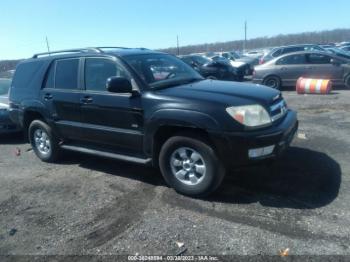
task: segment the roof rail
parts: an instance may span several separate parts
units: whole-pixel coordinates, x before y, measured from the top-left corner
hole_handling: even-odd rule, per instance
[[[41,56],[48,56],[57,54],[70,53],[80,53],[89,52],[100,53],[103,51],[98,48],[82,48],[78,49],[70,49],[57,51],[47,52],[40,53],[34,54],[32,58],[36,59],[37,58]]]
[[[136,49],[145,50],[149,50],[145,48],[136,48],[120,47],[115,47],[107,46],[105,47],[93,47],[96,49],[100,51],[100,52],[104,52],[104,49]]]

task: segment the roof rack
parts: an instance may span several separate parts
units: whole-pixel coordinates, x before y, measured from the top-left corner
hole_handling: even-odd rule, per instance
[[[125,50],[129,49],[133,49],[134,48],[120,47],[89,47],[87,48],[71,49],[56,51],[39,53],[35,54],[31,57],[35,59],[42,56],[47,56],[59,54],[80,53],[86,53],[90,52],[99,53],[105,53],[105,51],[108,52],[106,49],[125,49]],[[145,50],[149,50],[146,48],[138,48],[136,49]]]
[[[126,49],[124,50],[133,49],[148,50],[147,48],[137,48],[121,47],[116,47],[107,46],[103,47],[95,47],[93,48],[100,50],[98,51],[104,52],[104,50],[108,51],[105,49]]]
[[[81,48],[79,49],[70,49],[57,51],[47,52],[40,53],[34,54],[32,58],[35,58],[33,59],[43,56],[48,56],[52,55],[61,54],[68,53],[66,54],[73,53],[81,53],[90,52],[99,53],[104,52],[98,48]]]

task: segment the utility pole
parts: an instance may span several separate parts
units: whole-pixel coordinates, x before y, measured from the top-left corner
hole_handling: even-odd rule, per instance
[[[50,49],[49,42],[47,36],[46,37],[46,43],[48,52],[50,55]]]
[[[178,34],[177,36],[177,55],[180,55],[179,40]]]
[[[243,51],[245,51],[247,47],[247,21],[245,21],[244,28],[244,32],[245,36],[244,41]]]

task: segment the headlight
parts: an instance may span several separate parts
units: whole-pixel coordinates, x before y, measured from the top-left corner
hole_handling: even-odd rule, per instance
[[[258,105],[250,105],[246,106],[230,107],[226,109],[227,113],[237,121],[242,124],[248,127],[257,127],[269,124],[272,122],[270,117],[268,113],[262,106]]]

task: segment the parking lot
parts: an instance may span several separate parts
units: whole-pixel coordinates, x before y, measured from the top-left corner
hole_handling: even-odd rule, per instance
[[[284,95],[290,107],[299,111],[300,130],[291,147],[282,158],[272,165],[264,165],[243,168],[230,173],[217,193],[207,199],[193,199],[179,195],[165,185],[159,171],[141,166],[74,153],[66,152],[63,160],[57,164],[41,163],[20,136],[5,136],[0,138],[0,254],[76,255],[81,254],[166,254],[173,255],[180,254],[205,255],[222,254],[251,255],[262,254],[275,255],[288,247],[291,255],[309,254],[350,255],[350,162],[350,102],[350,90],[335,90],[332,94],[324,96],[314,95],[298,95],[293,91],[285,91]]]

